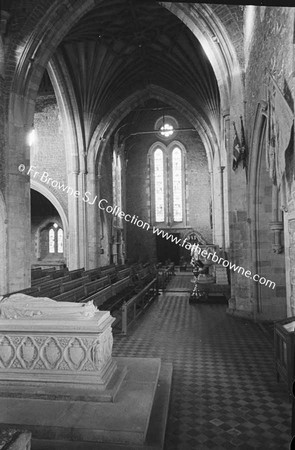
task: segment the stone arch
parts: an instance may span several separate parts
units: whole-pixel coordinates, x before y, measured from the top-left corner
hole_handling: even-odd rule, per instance
[[[214,154],[216,154],[216,158],[220,161],[220,154],[219,139],[215,132],[202,116],[200,111],[197,110],[177,95],[172,93],[166,89],[151,84],[147,89],[138,91],[119,104],[117,108],[104,119],[97,128],[94,134],[91,142],[88,163],[89,168],[97,163],[97,172],[99,176],[103,156],[108,139],[115,130],[124,117],[126,117],[132,110],[140,105],[143,101],[154,98],[159,99],[164,102],[168,102],[177,109],[189,120],[200,135],[207,155],[209,170],[212,170]]]
[[[38,192],[48,199],[53,205],[56,209],[61,219],[62,225],[64,231],[66,236],[68,236],[68,227],[69,229],[68,220],[66,214],[63,207],[53,194],[51,193],[49,189],[32,179],[31,182],[31,188]]]
[[[40,83],[45,69],[49,60],[68,31],[76,22],[94,6],[93,0],[55,0],[49,7],[47,2],[41,0],[28,17],[23,26],[12,38],[7,49],[7,70],[5,80],[7,95],[5,105],[5,113],[7,120],[6,158],[8,175],[6,179],[5,194],[7,202],[7,218],[9,225],[7,232],[7,248],[13,248],[14,242],[18,242],[19,250],[18,254],[9,253],[7,280],[8,280],[8,292],[19,290],[30,286],[31,270],[27,263],[31,250],[30,217],[30,178],[26,172],[18,170],[18,167],[29,167],[30,152],[27,143],[27,133],[31,130],[35,107],[35,101]],[[21,224],[16,220],[17,216],[22,218]]]
[[[7,225],[6,208],[4,198],[2,193],[0,190],[0,295],[4,295],[7,291]]]
[[[192,5],[184,3],[177,4],[170,2],[159,3],[180,19],[192,32],[200,42],[211,64],[216,77],[220,92],[221,104],[222,111],[230,110],[231,92],[232,84],[236,83],[239,90],[243,93],[242,73],[234,46],[228,34],[221,21],[208,4],[196,4]]]
[[[31,182],[31,189],[33,189],[41,194],[51,202],[56,209],[61,219],[61,222],[64,234],[64,256],[67,262],[68,258],[68,250],[69,244],[68,246],[69,238],[69,226],[67,217],[63,207],[53,194],[44,186],[32,179]],[[41,230],[40,225],[37,229]]]
[[[10,174],[6,185],[7,203],[7,216],[10,225],[8,235],[8,247],[12,246],[16,239],[20,244],[20,252],[23,256],[19,258],[14,257],[9,266],[13,280],[10,289],[21,289],[30,285],[30,271],[25,262],[29,249],[30,236],[28,227],[30,215],[29,206],[29,178],[23,173],[19,173],[18,168],[20,164],[29,165],[29,151],[26,141],[26,136],[32,125],[35,106],[35,101],[43,73],[50,59],[63,38],[76,22],[94,7],[96,3],[92,0],[55,0],[48,8],[48,2],[41,0],[31,13],[22,28],[11,40],[7,51],[8,55],[6,85],[7,92],[6,113],[8,121],[7,133],[8,137],[6,149],[7,155],[7,167]],[[188,12],[189,5],[178,5],[164,4],[170,11],[178,16],[194,33],[201,42],[212,54],[210,60],[218,82],[222,99],[222,108],[226,109],[230,105],[229,96],[230,77],[240,76],[239,71],[235,72],[229,68],[237,68],[234,64],[230,64],[230,55],[235,62],[234,51],[222,30],[219,20],[210,16],[210,10],[202,9],[202,18],[190,18]],[[219,138],[211,129],[209,133],[203,130],[211,128],[207,125],[200,130],[207,153],[219,152]],[[15,212],[18,208],[23,219],[22,227],[17,227],[13,225],[15,221]],[[220,41],[219,44],[212,42],[212,29]],[[13,203],[14,197],[18,198],[17,209]],[[75,250],[79,251],[79,244],[75,241]],[[91,167],[95,168],[95,160],[92,153],[93,163]],[[198,121],[203,119],[197,113]],[[13,181],[15,189],[10,188]],[[217,61],[213,66],[214,56]],[[182,8],[186,8],[183,14]]]

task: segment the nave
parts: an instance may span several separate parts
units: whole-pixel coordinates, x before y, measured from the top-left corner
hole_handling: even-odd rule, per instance
[[[113,356],[161,358],[162,362],[169,362],[173,364],[173,378],[165,441],[165,450],[250,449],[289,449],[290,435],[291,406],[284,383],[277,383],[274,367],[273,349],[271,335],[259,325],[249,321],[234,319],[225,313],[226,306],[222,304],[189,304],[190,276],[178,273],[170,282],[165,293],[159,296],[145,314],[130,331],[127,337],[115,335]],[[182,292],[177,291],[177,286],[181,286]]]

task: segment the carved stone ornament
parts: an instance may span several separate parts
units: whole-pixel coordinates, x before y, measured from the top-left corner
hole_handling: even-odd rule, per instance
[[[98,310],[92,301],[87,303],[59,302],[46,297],[38,298],[31,297],[24,294],[19,293],[6,297],[0,297],[0,319],[13,319],[20,320],[24,319],[53,320],[74,320],[89,319],[93,317]]]

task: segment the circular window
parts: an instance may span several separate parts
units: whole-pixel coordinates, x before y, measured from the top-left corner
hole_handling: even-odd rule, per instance
[[[176,134],[176,130],[178,129],[178,124],[174,117],[170,116],[166,116],[164,115],[158,119],[157,120],[155,124],[154,129],[158,131],[158,136],[162,138],[166,138],[167,139]]]

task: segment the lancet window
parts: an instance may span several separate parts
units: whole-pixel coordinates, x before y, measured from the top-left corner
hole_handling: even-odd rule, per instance
[[[166,225],[180,224],[184,224],[185,220],[185,148],[179,143],[175,142],[167,146],[161,143],[153,145],[149,151],[150,165],[150,181],[151,203],[151,218],[153,222]]]

